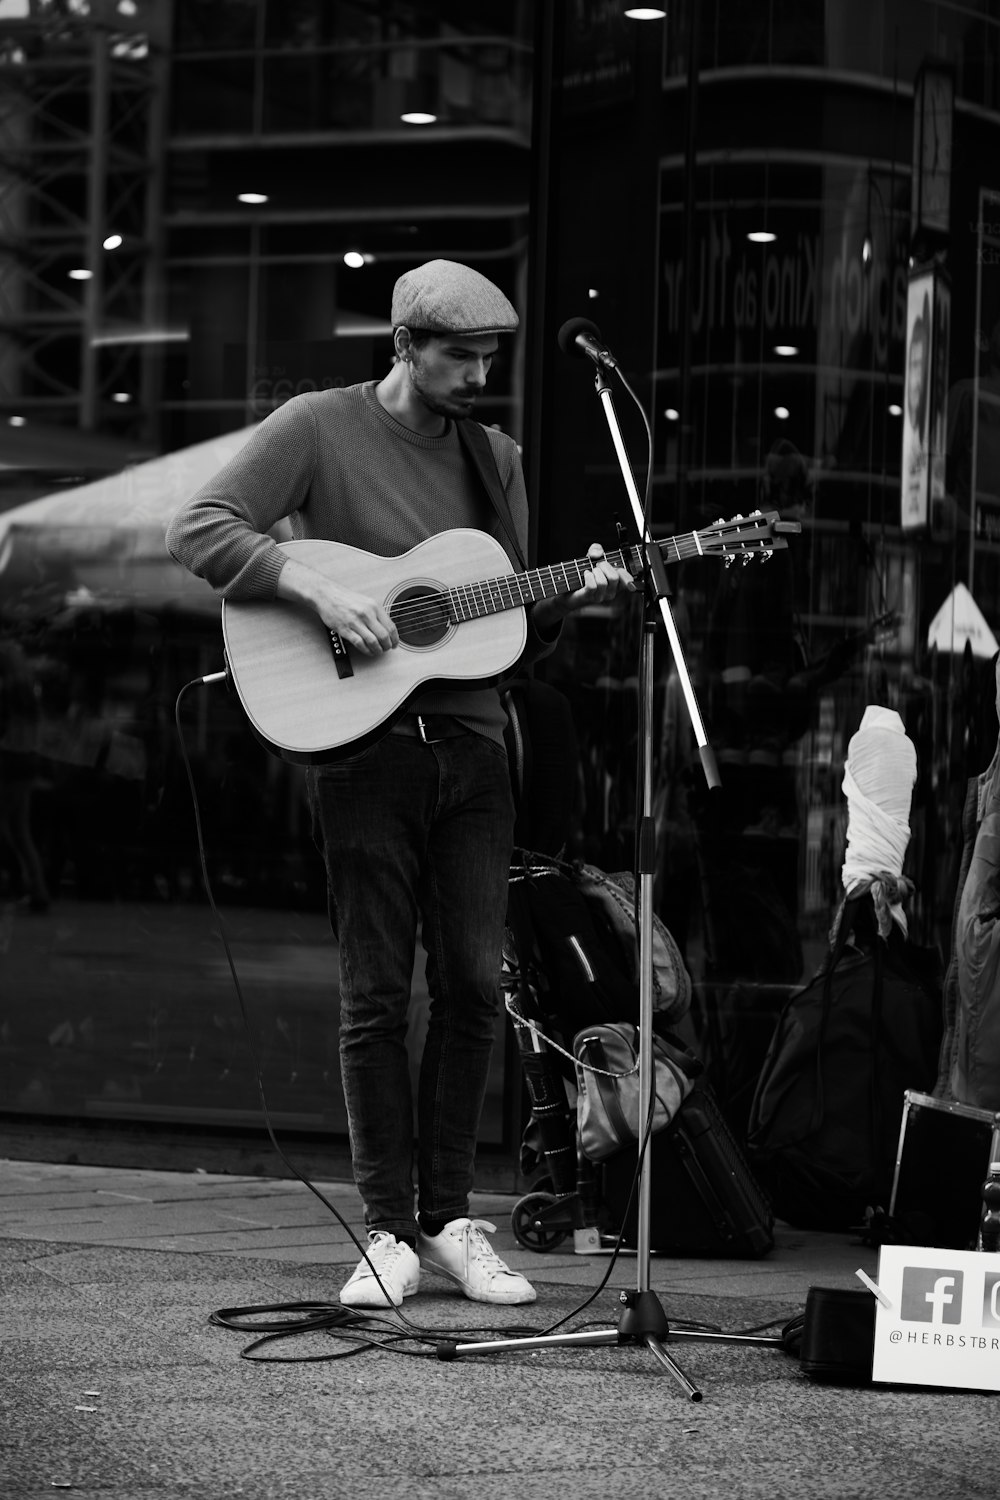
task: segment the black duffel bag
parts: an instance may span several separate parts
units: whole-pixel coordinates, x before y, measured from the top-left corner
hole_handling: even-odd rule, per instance
[[[871,899],[867,895],[845,901],[827,959],[814,978],[790,998],[779,1017],[753,1096],[747,1134],[747,1152],[755,1172],[770,1197],[776,1216],[797,1227],[836,1230],[862,1225],[868,1209],[889,1207],[905,1090],[929,1091],[935,1079],[942,1028],[940,958],[937,951],[910,943],[894,923],[886,940],[877,935]]]

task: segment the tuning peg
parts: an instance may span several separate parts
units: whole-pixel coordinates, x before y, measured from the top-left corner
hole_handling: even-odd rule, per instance
[[[730,569],[734,560],[735,553],[726,553],[723,558],[724,566],[726,570]]]

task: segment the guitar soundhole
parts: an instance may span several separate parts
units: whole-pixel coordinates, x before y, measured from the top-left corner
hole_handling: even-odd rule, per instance
[[[440,642],[449,631],[450,621],[444,596],[433,587],[411,586],[397,595],[390,608],[389,613],[398,630],[401,642],[412,647],[427,647]]]

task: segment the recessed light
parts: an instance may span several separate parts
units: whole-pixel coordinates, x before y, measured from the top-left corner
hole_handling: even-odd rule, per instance
[[[789,344],[779,344],[774,347],[774,353],[782,357],[793,357],[799,353],[799,347]]]
[[[898,403],[893,403],[888,406],[888,411],[890,415],[897,418],[902,415],[902,408]]]
[[[26,425],[26,419],[20,415],[13,415],[8,418],[8,425],[15,427],[20,427]]]
[[[103,248],[110,251],[121,247],[124,238],[119,234],[111,234],[103,242]]]
[[[67,273],[69,278],[82,281],[90,279],[93,274],[91,270],[83,268],[73,268]]]
[[[665,409],[664,415],[667,420],[672,422],[679,420],[679,412],[676,408],[670,407]]]
[[[111,397],[112,401],[119,404],[126,404],[130,402],[132,398],[128,392],[118,391],[120,392],[114,392]]]
[[[265,194],[252,192],[245,192],[237,195],[239,201],[246,204],[255,205],[266,204],[269,200],[269,196]]]
[[[784,406],[777,406],[774,410],[774,414],[778,419],[783,421],[788,419],[790,415],[789,409]]]
[[[436,123],[438,116],[435,114],[419,111],[413,111],[402,114],[400,118],[403,123],[420,126]]]
[[[664,19],[667,13],[665,9],[658,7],[639,6],[627,8],[623,14],[628,18],[640,21],[650,21]]]
[[[747,238],[752,242],[762,244],[771,243],[775,241],[777,237],[775,233],[767,230],[760,230],[758,231],[752,231],[747,234]]]

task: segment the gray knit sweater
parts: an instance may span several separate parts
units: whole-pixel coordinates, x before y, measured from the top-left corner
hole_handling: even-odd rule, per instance
[[[296,396],[267,416],[237,455],[174,515],[167,530],[166,543],[172,556],[230,600],[273,599],[285,555],[268,532],[287,517],[294,537],[335,540],[383,556],[397,556],[430,536],[455,527],[481,528],[503,541],[501,529],[478,478],[464,457],[453,422],[441,437],[427,437],[402,426],[379,404],[374,382]],[[505,717],[495,689],[439,689],[424,692],[413,705],[423,712],[452,713],[475,731],[500,741]],[[495,430],[486,428],[522,549],[527,552],[528,509],[522,468],[514,440]],[[526,660],[538,656],[553,645],[530,628]]]

